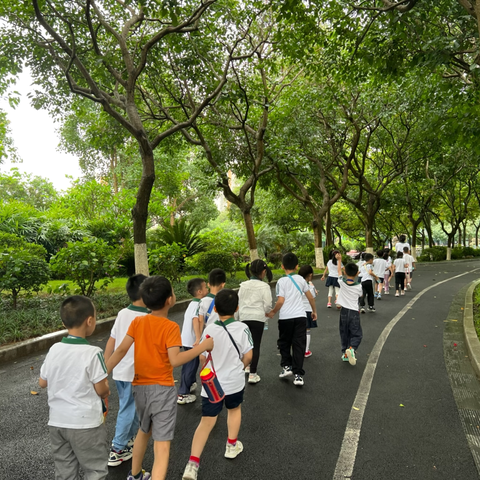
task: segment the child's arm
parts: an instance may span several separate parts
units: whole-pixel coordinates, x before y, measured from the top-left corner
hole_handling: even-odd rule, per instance
[[[277,301],[274,307],[266,316],[270,318],[273,318],[276,313],[280,310],[283,305],[285,301],[285,297],[278,296]]]
[[[325,266],[325,268],[321,278],[322,282],[324,280],[326,275],[328,276],[328,266]]]
[[[312,309],[312,320],[316,320],[317,318],[315,301],[310,291],[308,291],[304,293],[309,301],[309,302]]]
[[[110,391],[107,377],[99,382],[95,384],[94,383],[94,388],[97,394],[98,395],[103,399],[109,396],[110,395]]]
[[[168,355],[170,363],[174,368],[182,365],[192,360],[197,357],[201,354],[206,351],[212,351],[214,344],[212,337],[207,338],[198,345],[187,351],[180,352],[180,346],[168,348]]]
[[[198,317],[193,317],[192,322],[192,324],[195,336],[195,341],[193,345],[193,346],[197,346],[200,342],[202,334],[203,328],[202,330],[203,323],[200,323],[200,318]]]
[[[114,367],[121,361],[128,351],[131,346],[134,342],[134,338],[128,335],[127,334],[122,342],[106,362],[107,370],[108,374],[110,374]]]
[[[337,267],[338,275],[339,277],[343,276],[342,273],[341,256],[341,254],[337,254]],[[340,261],[338,261],[339,259],[340,257]]]
[[[247,367],[251,363],[253,356],[253,349],[244,354],[244,356],[243,354],[242,361],[245,367]]]
[[[48,383],[46,379],[45,381],[42,377],[39,377],[39,381],[38,382],[40,387],[43,388],[47,388]]]
[[[203,369],[207,361],[207,357],[203,354],[202,353],[199,357],[200,363],[200,372]]]
[[[114,352],[115,348],[115,339],[112,337],[110,337],[106,345],[104,355],[105,362],[107,362],[110,358]]]

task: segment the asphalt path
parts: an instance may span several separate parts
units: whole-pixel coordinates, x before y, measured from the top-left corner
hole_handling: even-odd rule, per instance
[[[460,330],[444,344],[444,332],[456,310],[461,318],[461,307],[453,303],[458,292],[480,276],[480,260],[419,265],[412,284],[414,289],[398,299],[392,293],[376,303],[376,312],[362,315],[363,340],[358,352],[358,361],[355,367],[341,361],[337,310],[326,308],[326,289],[320,280],[314,282],[318,289],[317,305],[319,328],[312,330],[311,357],[305,360],[305,386],[301,388],[278,378],[280,358],[276,347],[277,319],[270,320],[269,330],[265,332],[258,372],[263,379],[256,385],[247,385],[239,439],[244,443],[244,452],[233,461],[223,457],[227,435],[226,414],[222,413],[202,456],[199,479],[279,479],[332,480],[342,463],[341,450],[352,463],[353,471],[349,478],[356,480],[396,479],[418,479],[473,480],[479,478],[454,398],[445,359],[450,348],[454,351],[462,340]],[[0,480],[54,479],[54,472],[47,427],[48,417],[47,394],[36,385],[44,354],[0,366],[0,407],[1,417]],[[201,415],[201,405],[199,400],[192,404],[179,406],[175,438],[172,444],[168,479],[180,479],[189,456],[192,437]],[[368,395],[357,399],[357,392],[366,384],[362,377],[369,357],[384,329],[420,292],[431,286],[398,320],[385,341],[378,359]],[[350,417],[362,413],[362,420],[358,444],[342,444]],[[111,381],[110,411],[107,418],[108,434],[113,437],[118,402],[114,382]],[[109,470],[108,480],[126,479],[131,462]],[[103,334],[89,338],[93,344],[104,347],[109,335]],[[153,449],[148,448],[144,465],[147,470],[153,465]],[[172,314],[170,318],[182,324],[183,314]],[[181,369],[175,369],[175,378],[179,378]]]

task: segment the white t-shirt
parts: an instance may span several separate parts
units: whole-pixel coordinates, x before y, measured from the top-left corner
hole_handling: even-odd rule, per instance
[[[400,252],[404,253],[404,250],[403,252],[404,247],[408,247],[409,251],[410,249],[410,244],[406,242],[405,243],[399,242],[395,244],[395,252]]]
[[[244,365],[232,341],[223,327],[215,322],[205,328],[203,335],[203,339],[208,335],[214,339],[214,347],[211,353],[217,378],[225,394],[230,395],[239,392],[245,388],[245,380]],[[224,321],[224,325],[233,338],[242,357],[251,350],[253,349],[253,340],[248,326],[241,322],[232,319]],[[201,397],[207,397],[205,390],[202,386]],[[209,363],[206,368],[212,368]],[[202,354],[207,357],[207,352]]]
[[[359,273],[358,276],[360,280],[362,276],[362,268],[365,263],[365,261],[363,260],[359,260],[357,263]]]
[[[403,258],[398,258],[394,260],[395,272],[401,273],[405,273],[405,262]]]
[[[390,256],[389,256],[387,261],[386,262],[386,266],[385,270],[390,269],[390,268],[392,265],[392,260]]]
[[[381,278],[385,277],[384,276],[384,273],[387,267],[387,261],[382,258],[375,258],[373,264],[373,270],[375,274],[376,275]]]
[[[193,298],[187,308],[184,315],[184,320],[182,328],[181,336],[182,340],[182,346],[192,348],[194,343],[196,339],[195,334],[193,327],[193,318],[198,317],[198,313],[201,299]]]
[[[96,428],[104,422],[101,399],[96,392],[93,386],[107,377],[107,370],[102,350],[98,347],[90,345],[86,339],[64,337],[62,341],[53,345],[50,349],[40,370],[40,377],[47,381],[49,412],[49,420],[48,425],[64,428],[77,429]]]
[[[308,299],[304,293],[303,298],[303,303],[305,311],[306,312],[312,312],[312,308]],[[316,298],[316,290],[314,285],[310,282],[306,285],[308,285],[308,288],[314,298]]]
[[[338,272],[338,263],[336,266],[333,262],[333,260],[329,260],[327,264],[328,272],[328,276],[332,277],[337,278],[339,277]],[[342,264],[340,260],[340,265],[342,268]]]
[[[415,261],[413,257],[409,254],[404,254],[403,257],[404,263],[405,263],[409,264],[407,268],[409,272],[413,271],[413,262]]]
[[[343,309],[344,308],[356,311],[359,311],[358,300],[363,294],[363,292],[361,284],[357,282],[350,284],[346,284],[347,277],[343,276],[339,278],[340,291],[337,300],[337,305],[341,305]]]
[[[265,322],[267,317],[264,315],[272,310],[272,297],[270,285],[262,281],[253,279],[241,283],[238,291],[239,301],[239,319],[242,321],[256,321]]]
[[[124,339],[131,323],[136,317],[145,315],[149,312],[147,308],[131,305],[119,312],[112,328],[110,336],[115,339],[115,349],[117,349]],[[117,365],[113,370],[112,378],[119,381],[132,382],[134,377],[134,344],[131,345],[125,356]]]
[[[200,304],[198,311],[198,316],[203,315],[204,319],[205,325],[209,325],[220,319],[217,313],[213,308],[209,315],[208,312],[210,305],[215,297],[216,296],[210,293],[205,296],[205,297],[201,299]]]
[[[375,279],[370,275],[373,271],[373,265],[368,263],[364,263],[361,268],[361,282],[364,282],[369,280],[373,281]]]
[[[285,301],[279,312],[279,320],[306,317],[303,301],[303,296],[309,289],[305,279],[299,275],[295,274],[291,274],[279,279],[276,286],[276,293],[277,297],[284,297]]]

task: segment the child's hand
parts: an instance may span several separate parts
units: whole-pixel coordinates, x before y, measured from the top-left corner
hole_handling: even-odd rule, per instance
[[[342,257],[341,253],[337,253],[335,256],[335,257],[337,260],[341,260],[342,258]]]
[[[322,274],[321,281],[324,281],[325,278]]]
[[[336,305],[337,310],[339,310],[343,307],[341,305],[337,304]]]
[[[205,351],[212,351],[214,347],[214,343],[213,338],[208,336],[201,344]]]
[[[273,310],[269,311],[271,312],[265,314],[265,316],[269,318],[273,318],[274,316]]]
[[[312,315],[312,319],[313,321],[317,320],[317,314],[314,312],[312,312],[311,317]]]

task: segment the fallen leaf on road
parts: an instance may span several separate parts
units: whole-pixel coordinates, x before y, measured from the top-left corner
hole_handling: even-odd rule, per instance
[[[33,395],[38,395],[39,393],[35,391],[31,390],[33,391],[29,392]]]
[[[401,407],[404,407],[404,405],[402,404],[398,405]]]
[[[455,348],[457,345],[457,343],[452,344],[454,345]]]
[[[424,345],[425,349],[427,346],[428,345]]]
[[[461,310],[464,310],[463,306],[462,308],[461,306]]]
[[[359,408],[355,407],[352,408],[357,411],[359,410]]]

